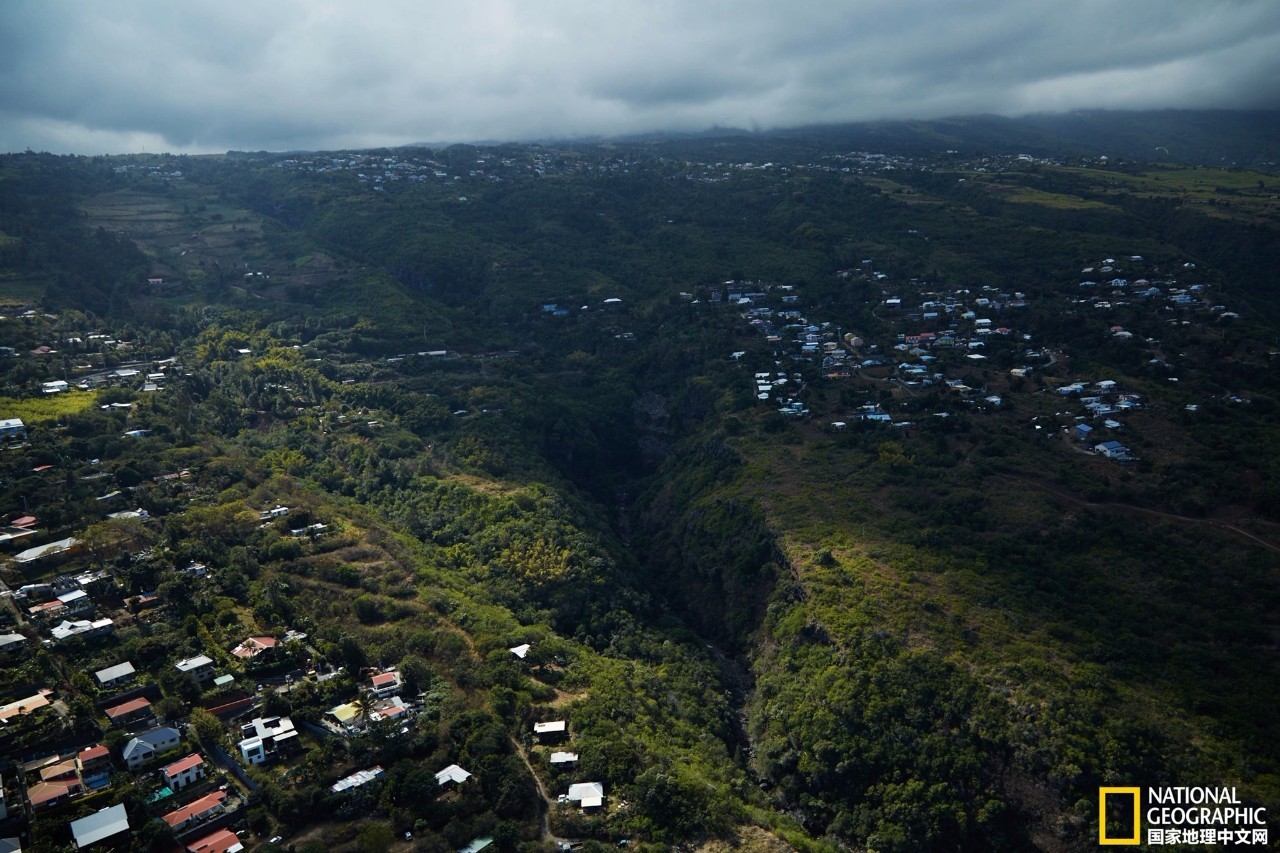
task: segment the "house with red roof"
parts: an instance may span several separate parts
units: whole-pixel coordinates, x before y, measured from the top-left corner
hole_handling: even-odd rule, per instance
[[[27,792],[27,797],[33,811],[38,811],[60,805],[81,792],[81,786],[79,780],[61,780],[42,781],[29,788]]]
[[[390,697],[399,693],[403,686],[403,682],[398,671],[393,670],[387,672],[374,674],[371,679],[371,687],[370,691],[374,697],[381,699]]]
[[[170,789],[176,791],[204,777],[205,773],[204,758],[198,753],[193,753],[164,767],[161,772],[166,783]]]
[[[232,655],[242,660],[254,658],[266,651],[275,649],[277,645],[277,639],[269,636],[249,637],[231,651]]]
[[[100,743],[81,750],[77,754],[75,760],[76,766],[82,780],[86,786],[95,787],[98,782],[105,782],[112,769],[109,750],[104,744]]]
[[[104,712],[114,726],[126,725],[152,718],[153,714],[151,702],[144,697],[139,697],[118,705],[106,708]]]
[[[202,837],[186,845],[185,850],[189,853],[239,853],[244,850],[243,844],[232,831],[224,828]]]
[[[176,832],[181,832],[196,824],[206,820],[220,813],[224,810],[227,793],[223,791],[214,791],[183,807],[162,815],[162,820]]]

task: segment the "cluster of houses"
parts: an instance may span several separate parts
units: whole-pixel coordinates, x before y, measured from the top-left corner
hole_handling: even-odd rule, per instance
[[[238,808],[240,801],[223,786],[215,789],[206,779],[206,762],[200,754],[192,753],[162,767],[157,772],[164,786],[150,798],[157,816],[173,833],[178,845],[173,849],[191,853],[236,853],[244,849],[235,833],[226,828],[226,818]],[[75,849],[116,849],[127,845],[135,827],[131,826],[125,805],[119,804],[100,809],[68,824]],[[182,797],[182,804],[164,805],[165,800],[179,797],[182,791],[195,791],[191,796]],[[107,749],[100,746],[102,760],[106,761]],[[49,766],[50,772],[59,769],[64,763]]]
[[[223,825],[235,818],[239,800],[224,787],[215,790],[211,765],[179,728],[165,720],[156,703],[160,697],[155,666],[141,671],[132,660],[119,660],[86,673],[92,686],[93,708],[100,732],[119,732],[125,736],[113,750],[104,739],[16,764],[0,781],[0,833],[25,821],[50,820],[64,807],[109,789],[122,769],[156,787],[150,802],[155,818],[167,823],[184,849],[198,853],[223,853],[240,849],[238,838]],[[57,575],[10,590],[0,586],[13,627],[0,635],[0,657],[6,667],[28,658],[33,635],[49,648],[76,638],[78,649],[113,630],[116,619],[133,617],[118,611],[119,593],[115,577],[109,570],[95,569]],[[0,706],[0,752],[13,757],[41,752],[43,743],[63,742],[69,702],[49,686],[5,699]],[[235,675],[220,670],[210,655],[198,654],[161,664],[208,696],[207,709],[222,720],[254,710],[254,698],[220,690],[233,684]],[[241,726],[237,753],[244,767],[266,763],[297,750],[299,734],[289,717],[256,716]],[[81,847],[124,845],[136,830],[115,806],[70,823],[73,841]],[[249,672],[256,664],[279,662],[279,651],[289,640],[305,640],[307,635],[292,631],[283,636],[251,635],[226,652],[226,659]],[[208,566],[194,564],[174,571],[197,578],[210,576]],[[135,596],[128,608],[135,612],[157,602],[154,594]],[[53,556],[48,550],[43,554],[15,561],[16,566]],[[61,545],[58,556],[74,553],[75,540]],[[24,516],[10,525],[34,525],[36,519]]]
[[[405,683],[399,671],[391,669],[373,673],[364,691],[365,695],[329,709],[323,720],[324,725],[336,734],[349,735],[360,733],[372,725],[399,721],[407,722],[414,708],[400,696]]]
[[[1122,392],[1117,382],[1107,379],[1095,383],[1077,382],[1057,387],[1056,393],[1061,396],[1075,398],[1083,407],[1086,414],[1077,417],[1077,423],[1071,428],[1072,438],[1091,448],[1094,453],[1122,464],[1135,464],[1138,460],[1129,448],[1117,440],[1111,439],[1098,442],[1099,438],[1107,432],[1118,432],[1125,426],[1118,418],[1142,407],[1141,395]]]
[[[1008,371],[1012,394],[1028,376],[1058,363],[1062,354],[1041,344],[1031,348],[1032,336],[1011,319],[1033,302],[1026,292],[987,285],[933,291],[916,278],[895,289],[869,258],[857,267],[836,272],[841,280],[861,279],[881,290],[872,310],[878,319],[901,329],[875,344],[830,322],[816,322],[801,312],[795,287],[729,280],[713,293],[713,301],[725,301],[742,311],[742,318],[764,337],[775,367],[753,373],[751,391],[760,402],[774,405],[783,417],[800,418],[810,414],[803,400],[806,374],[828,379],[846,379],[855,375],[899,389],[945,388],[947,398],[978,412],[1006,407],[1006,396],[988,391],[991,357],[1025,359]],[[1056,289],[1067,310],[1083,301],[1100,309],[1145,304],[1162,306],[1162,310],[1200,309],[1223,321],[1238,315],[1211,301],[1208,284],[1179,285],[1175,277],[1148,266],[1140,255],[1104,259],[1082,271],[1086,277],[1074,293],[1066,283]],[[1139,461],[1130,449],[1107,432],[1122,429],[1123,415],[1143,405],[1140,395],[1120,392],[1114,381],[1074,382],[1049,390],[1078,399],[1085,409],[1071,435],[1095,454],[1127,465]],[[829,425],[836,432],[847,428],[850,421],[876,422],[894,426],[912,425],[897,419],[879,403],[870,402]],[[1134,332],[1115,322],[1106,329],[1112,338],[1121,342],[1135,339]],[[1183,263],[1177,274],[1195,274],[1195,264]],[[743,361],[749,354],[744,350],[730,353],[731,361]],[[1055,293],[1051,284],[1036,300],[1050,299]],[[778,368],[787,360],[798,363],[783,370]],[[1014,347],[1026,349],[1020,356],[1012,355]]]
[[[576,765],[580,755],[564,748],[570,737],[567,720],[560,719],[533,723],[532,736],[538,745],[548,748],[547,763],[554,768],[568,768]],[[603,784],[599,782],[571,783],[567,792],[557,797],[559,803],[577,802],[584,812],[590,813],[603,810],[605,796]],[[525,660],[531,648],[528,643],[509,648],[512,655],[521,660]]]

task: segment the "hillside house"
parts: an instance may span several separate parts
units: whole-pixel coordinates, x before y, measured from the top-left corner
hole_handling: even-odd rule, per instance
[[[178,749],[180,745],[180,733],[172,727],[164,726],[140,733],[128,741],[122,749],[122,756],[129,770],[134,772],[159,755]]]
[[[578,783],[570,785],[566,798],[569,801],[579,803],[583,811],[591,811],[603,808],[604,795],[603,784],[598,782],[590,782],[586,783]]]
[[[56,601],[60,602],[72,616],[82,616],[93,611],[93,601],[83,589],[73,589],[68,592],[60,593]]]
[[[98,671],[94,673],[94,677],[100,687],[105,689],[115,687],[131,681],[137,673],[131,662],[127,661]]]
[[[110,721],[112,726],[126,726],[154,718],[152,706],[149,700],[144,697],[139,697],[114,706],[106,708],[104,712]]]
[[[162,815],[161,819],[175,832],[181,832],[195,825],[222,813],[225,807],[227,796],[226,791],[215,791],[192,802],[185,806]]]
[[[1107,458],[1119,461],[1129,461],[1133,459],[1131,452],[1126,446],[1119,442],[1113,440],[1096,445],[1094,449],[1099,454]]]
[[[287,717],[257,718],[241,727],[242,739],[237,745],[245,761],[252,765],[264,764],[279,755],[284,754],[300,747],[299,735],[291,719]]]
[[[533,727],[535,738],[542,743],[554,742],[564,740],[568,735],[567,722],[563,720],[535,723]]]
[[[166,784],[171,790],[176,791],[203,778],[205,774],[205,763],[203,757],[198,753],[193,753],[162,768],[161,774]]]
[[[48,707],[51,703],[49,697],[53,695],[53,691],[45,687],[36,693],[24,698],[15,700],[0,707],[0,725],[8,726],[15,718],[28,715],[42,708]]]
[[[214,676],[214,667],[212,659],[204,655],[197,656],[177,662],[175,668],[199,686],[211,680]]]
[[[15,555],[14,559],[17,563],[25,564],[37,561],[74,553],[80,546],[80,541],[72,536],[64,539],[51,542],[22,551]]]
[[[222,828],[186,844],[185,849],[188,853],[241,853],[245,848],[239,839],[230,829]]]
[[[79,620],[75,621],[65,620],[50,630],[51,636],[55,641],[60,642],[79,636],[87,639],[111,634],[114,630],[114,621],[108,617],[96,620]]]
[[[27,797],[33,811],[37,811],[58,806],[83,793],[83,785],[78,773],[75,758],[69,758],[52,762],[39,770],[40,781],[28,788]]]
[[[460,784],[471,778],[472,774],[456,764],[452,764],[435,774],[438,785],[442,786],[446,786],[450,784]]]
[[[73,838],[75,847],[80,850],[103,841],[116,841],[122,836],[126,837],[130,830],[125,804],[118,804],[100,810],[91,815],[71,822],[69,827]]]
[[[346,776],[329,786],[329,792],[339,794],[368,784],[386,775],[386,771],[378,764],[365,770],[359,770],[349,776]]]
[[[25,437],[25,423],[19,418],[10,418],[6,419],[0,419],[0,440],[13,440],[20,439]]]
[[[105,744],[100,743],[81,750],[77,753],[75,760],[80,777],[86,787],[93,788],[101,787],[107,783],[112,767],[109,751]]]
[[[395,670],[387,672],[374,674],[371,679],[370,693],[375,697],[380,699],[389,697],[398,694],[403,686],[400,674]]]
[[[242,660],[246,660],[254,658],[277,647],[277,640],[273,637],[265,636],[247,638],[231,651],[232,655]]]
[[[25,648],[28,639],[23,634],[10,633],[8,634],[0,634],[0,657],[16,654]]]

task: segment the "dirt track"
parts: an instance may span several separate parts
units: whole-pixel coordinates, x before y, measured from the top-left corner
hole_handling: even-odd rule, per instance
[[[1092,502],[1074,495],[1054,485],[1025,476],[1004,473],[996,475],[1005,480],[1023,484],[1047,493],[1080,508],[1114,510],[1190,525],[1207,527],[1239,536],[1276,553],[1280,553],[1280,545],[1275,544],[1231,523],[1212,519],[1185,516],[1165,511],[1116,502]]]

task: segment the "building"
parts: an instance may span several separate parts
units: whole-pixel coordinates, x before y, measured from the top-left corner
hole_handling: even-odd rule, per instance
[[[185,850],[189,853],[241,853],[244,849],[243,845],[235,834],[228,829],[223,828],[202,837],[186,845]]]
[[[176,791],[205,777],[205,765],[203,757],[198,753],[193,753],[163,768],[161,772],[163,779],[171,790]]]
[[[87,817],[71,822],[70,827],[76,849],[82,850],[99,842],[114,839],[129,832],[130,828],[124,804],[118,804],[103,809]]]
[[[36,693],[24,698],[16,700],[0,707],[0,725],[6,726],[16,717],[25,716],[50,705],[49,697],[53,695],[53,691],[47,688],[43,688]]]
[[[51,542],[20,552],[14,556],[14,560],[20,564],[24,564],[47,558],[69,553],[77,549],[81,545],[80,541],[72,536],[64,539]]]
[[[264,764],[278,755],[286,753],[300,746],[299,735],[293,723],[289,717],[256,718],[242,727],[243,738],[237,745],[244,760],[252,765]]]
[[[263,636],[261,637],[250,637],[245,640],[230,653],[241,660],[252,659],[265,652],[277,648],[277,640],[273,637]]]
[[[76,615],[91,613],[94,609],[94,602],[83,589],[75,589],[56,596],[56,600],[62,603],[69,613]]]
[[[219,790],[206,795],[185,806],[162,815],[161,819],[176,833],[180,833],[192,826],[223,812],[227,796],[227,792]]]
[[[122,756],[129,770],[135,771],[159,755],[178,749],[180,745],[180,733],[174,728],[165,726],[155,728],[137,735],[128,741],[123,748]]]
[[[357,788],[383,777],[386,771],[380,766],[375,766],[358,772],[341,779],[328,789],[333,793],[340,793]]]
[[[118,686],[132,680],[136,672],[131,662],[127,661],[96,672],[94,676],[100,687],[107,688]]]
[[[566,721],[562,720],[556,721],[534,723],[533,729],[534,735],[540,742],[544,742],[562,740],[566,737],[568,733]]]
[[[114,621],[108,617],[96,620],[82,620],[72,621],[66,620],[51,629],[51,637],[58,642],[63,642],[74,637],[81,637],[87,639],[111,634],[114,630]]]
[[[113,726],[121,726],[128,725],[153,718],[152,706],[149,700],[144,697],[139,697],[108,708],[104,712]]]
[[[1122,461],[1129,461],[1133,459],[1130,450],[1124,445],[1117,441],[1109,441],[1095,445],[1095,452],[1107,458]]]
[[[39,774],[41,781],[27,789],[27,798],[33,811],[38,811],[60,805],[83,792],[82,784],[77,772],[74,758],[55,763],[41,769]]]
[[[27,639],[24,635],[11,633],[9,634],[0,634],[0,656],[14,654],[22,650],[25,646]]]
[[[579,757],[577,753],[559,751],[552,752],[549,758],[549,763],[553,765],[567,764],[576,763]]]
[[[199,655],[175,663],[175,668],[188,677],[197,685],[202,685],[214,678],[214,667],[212,659],[204,655]]]
[[[390,697],[399,693],[403,686],[400,674],[395,670],[372,675],[370,691],[374,697],[381,699]]]
[[[7,419],[0,419],[0,440],[17,439],[25,437],[25,424],[20,418],[9,418]]]
[[[93,788],[100,787],[105,784],[112,769],[109,750],[105,744],[100,743],[93,746],[80,750],[75,757],[76,767],[82,781],[86,787]]]
[[[472,774],[456,764],[452,764],[435,774],[435,778],[440,786],[444,786],[451,783],[460,784],[471,778]]]
[[[579,802],[583,810],[598,809],[603,807],[604,792],[602,783],[595,782],[579,783],[571,785],[566,796],[566,800]]]

